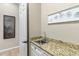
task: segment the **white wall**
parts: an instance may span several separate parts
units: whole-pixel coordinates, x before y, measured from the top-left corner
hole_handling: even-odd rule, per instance
[[[55,39],[64,41],[69,42],[78,43],[79,45],[79,23],[75,23],[63,24],[49,25],[48,24],[48,15],[55,12],[66,9],[73,6],[78,5],[79,5],[79,4],[74,4],[62,3],[64,4],[60,3],[55,3],[57,4],[54,3],[50,4],[52,3],[48,4],[50,3],[47,4],[45,3],[41,5],[41,25],[42,23],[41,28],[41,33],[43,36],[43,32],[47,32],[47,36],[51,38],[54,38]]]
[[[13,47],[18,45],[18,20],[19,22],[18,18],[18,13],[19,15],[18,10],[19,12],[18,7],[18,5],[16,4],[5,4],[1,3],[0,6],[0,49],[4,49]],[[3,15],[9,15],[17,17],[16,18],[16,26],[15,30],[16,28],[16,34],[15,32],[16,37],[11,39],[8,39],[4,40],[3,37]]]
[[[30,35],[29,33],[30,37],[36,36],[40,36],[41,34],[41,4],[39,3],[30,3],[29,6],[29,29]]]

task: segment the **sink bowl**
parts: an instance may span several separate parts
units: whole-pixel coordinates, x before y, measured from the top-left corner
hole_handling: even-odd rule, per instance
[[[39,41],[34,41],[39,44],[43,44],[48,43],[46,41],[42,40],[37,40]]]

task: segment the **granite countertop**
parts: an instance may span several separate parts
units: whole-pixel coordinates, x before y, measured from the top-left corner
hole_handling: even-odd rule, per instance
[[[62,40],[49,39],[48,38],[49,42],[42,45],[38,44],[40,45],[37,44],[39,47],[45,50],[51,54],[55,56],[79,56],[79,45],[74,44],[66,42],[60,41]],[[42,40],[41,38],[37,38],[35,39],[34,39],[31,41],[35,43],[35,41]]]

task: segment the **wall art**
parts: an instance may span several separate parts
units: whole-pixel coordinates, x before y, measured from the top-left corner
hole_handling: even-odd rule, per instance
[[[4,39],[15,38],[15,16],[3,15],[4,23],[4,28],[3,26],[4,30],[4,36],[3,34]]]
[[[49,15],[48,16],[48,24],[49,24],[59,23],[66,22],[79,21],[79,5],[72,7],[67,9],[56,12]]]

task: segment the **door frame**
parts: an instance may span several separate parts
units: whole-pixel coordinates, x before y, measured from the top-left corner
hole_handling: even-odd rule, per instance
[[[29,3],[27,3],[27,56],[30,56],[30,52],[29,54],[30,50],[30,44],[29,33]]]

